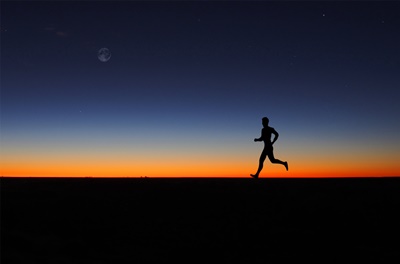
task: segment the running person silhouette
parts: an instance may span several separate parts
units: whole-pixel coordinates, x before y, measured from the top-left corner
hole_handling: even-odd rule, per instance
[[[278,138],[279,136],[278,132],[273,128],[268,126],[269,120],[267,117],[263,117],[262,120],[262,124],[264,128],[262,129],[260,138],[255,138],[254,140],[255,142],[260,141],[264,141],[264,148],[260,156],[259,161],[259,165],[256,174],[249,174],[254,178],[258,178],[260,173],[263,168],[263,164],[267,156],[271,162],[272,163],[281,164],[285,166],[286,170],[288,170],[288,162],[286,161],[284,162],[280,160],[275,158],[273,152],[273,146],[272,146]],[[274,134],[274,139],[271,141],[272,134]]]

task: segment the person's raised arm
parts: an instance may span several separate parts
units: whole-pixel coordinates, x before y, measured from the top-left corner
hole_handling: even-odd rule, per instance
[[[274,138],[271,143],[272,146],[278,138],[279,136],[278,132],[274,129],[272,127],[271,132],[273,135],[274,133]]]

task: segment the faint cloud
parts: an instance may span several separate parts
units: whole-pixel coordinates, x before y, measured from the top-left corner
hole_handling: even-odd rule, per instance
[[[2,33],[7,32],[7,30],[4,26],[0,26],[0,32]]]
[[[64,38],[69,36],[69,35],[66,31],[60,30],[57,26],[51,25],[44,27],[44,30],[51,33],[52,34],[53,34],[58,37]]]
[[[57,31],[56,34],[57,36],[62,37],[68,37],[68,34],[66,32],[62,31]]]
[[[49,27],[45,27],[44,30],[47,31],[55,31],[55,27],[51,26],[47,26]]]

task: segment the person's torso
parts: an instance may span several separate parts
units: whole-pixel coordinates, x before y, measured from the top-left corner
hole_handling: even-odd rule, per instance
[[[262,138],[265,144],[271,144],[271,139],[273,128],[269,127],[267,127],[262,129]]]

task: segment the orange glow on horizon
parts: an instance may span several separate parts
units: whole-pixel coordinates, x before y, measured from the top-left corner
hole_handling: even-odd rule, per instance
[[[231,164],[210,164],[208,166],[196,164],[186,164],[183,166],[169,166],[164,164],[156,168],[152,167],[116,166],[113,164],[89,164],[74,166],[63,164],[55,164],[45,167],[38,164],[24,164],[24,166],[2,166],[1,171],[1,176],[8,177],[145,177],[236,177],[249,178],[249,174],[255,172],[257,166],[252,166],[239,164],[235,165]],[[388,168],[384,169],[380,168],[367,168],[363,170],[352,168],[310,168],[304,167],[298,168],[291,166],[287,172],[282,166],[267,164],[264,168],[260,175],[260,178],[309,178],[340,177],[396,177],[400,175],[399,170],[395,168]]]
[[[136,154],[121,152],[98,152],[91,155],[87,153],[78,154],[66,151],[51,155],[44,153],[30,153],[26,151],[15,153],[2,154],[0,161],[0,176],[9,177],[145,177],[239,177],[246,178],[257,170],[259,153],[255,151],[250,153],[243,151],[240,155],[236,152],[222,153],[217,152],[211,153],[194,152],[180,153],[179,152],[150,154],[144,153]],[[271,164],[267,158],[264,164],[264,168],[259,178],[308,178],[313,177],[317,178],[330,177],[400,177],[400,163],[396,161],[396,152],[386,156],[376,157],[368,153],[364,154],[350,153],[346,155],[337,156],[333,154],[320,151],[299,153],[295,151],[283,150],[283,156],[278,152],[274,155],[278,158],[285,157],[289,162],[289,172],[280,164]],[[357,156],[357,160],[352,159]]]

